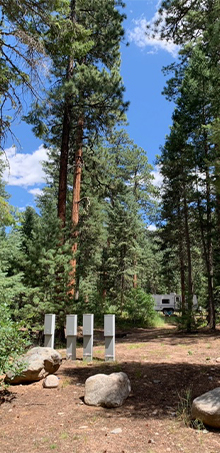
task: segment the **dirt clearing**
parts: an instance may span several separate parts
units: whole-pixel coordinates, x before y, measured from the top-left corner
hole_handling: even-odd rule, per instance
[[[142,329],[132,329],[126,332],[126,337],[116,339],[116,361],[112,364],[104,362],[104,343],[101,331],[95,331],[94,361],[87,365],[82,359],[82,347],[77,348],[77,360],[73,362],[64,360],[57,374],[60,380],[59,389],[42,389],[42,382],[27,385],[11,386],[5,395],[0,406],[0,453],[47,453],[53,451],[60,453],[161,453],[167,452],[201,453],[220,453],[220,431],[202,428],[198,430],[187,427],[179,416],[178,408],[181,400],[185,405],[185,399],[190,392],[193,398],[220,385],[220,364],[216,360],[220,355],[220,329],[215,334],[203,333],[191,335],[180,334],[171,325],[166,328]],[[99,372],[109,374],[116,371],[124,371],[131,381],[132,392],[122,407],[115,409],[98,408],[86,406],[83,402],[85,379]],[[61,353],[65,358],[65,350]]]

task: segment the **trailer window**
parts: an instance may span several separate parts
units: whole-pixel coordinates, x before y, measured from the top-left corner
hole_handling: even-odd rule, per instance
[[[162,304],[169,304],[170,302],[170,300],[168,299],[162,299]]]

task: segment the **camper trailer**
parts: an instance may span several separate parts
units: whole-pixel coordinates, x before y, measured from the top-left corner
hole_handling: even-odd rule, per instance
[[[177,293],[171,293],[169,294],[165,294],[161,295],[157,294],[153,295],[154,301],[154,309],[157,311],[161,311],[167,316],[171,316],[174,312],[182,310],[181,309],[181,296],[176,294]],[[193,309],[196,309],[198,305],[197,297],[195,294],[193,297]]]

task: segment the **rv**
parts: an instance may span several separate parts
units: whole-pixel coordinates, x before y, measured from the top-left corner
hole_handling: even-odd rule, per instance
[[[174,312],[182,310],[181,309],[181,296],[174,293],[169,293],[171,294],[165,294],[161,295],[157,294],[153,295],[154,301],[154,309],[157,311],[161,311],[167,316],[171,316]],[[197,297],[195,294],[193,297],[193,309],[196,309],[198,305]]]

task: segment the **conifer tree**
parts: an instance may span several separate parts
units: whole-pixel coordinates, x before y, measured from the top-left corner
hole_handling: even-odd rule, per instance
[[[27,91],[37,98],[42,87],[42,79],[44,79],[45,66],[47,65],[45,47],[43,41],[43,36],[47,33],[49,29],[55,32],[56,26],[56,18],[54,14],[50,14],[56,9],[59,10],[62,1],[58,0],[10,0],[0,0],[0,30],[1,34],[0,45],[1,62],[0,65],[0,79],[1,85],[0,102],[0,139],[4,144],[4,140],[9,132],[13,135],[11,124],[13,118],[20,115],[23,111],[22,100]]]
[[[53,71],[56,82],[55,88],[48,93],[50,104],[48,100],[31,114],[28,120],[36,124],[35,131],[44,136],[46,140],[60,150],[60,159],[59,166],[60,170],[58,198],[58,213],[62,226],[65,226],[66,216],[67,182],[69,177],[73,184],[71,218],[73,242],[73,258],[72,263],[74,280],[76,262],[74,257],[77,250],[78,227],[82,170],[84,160],[83,153],[87,152],[91,145],[91,139],[113,127],[116,122],[122,120],[126,105],[123,101],[123,93],[124,89],[119,71],[120,63],[120,42],[123,36],[122,22],[124,17],[119,11],[118,7],[122,6],[122,2],[113,0],[109,1],[107,6],[105,0],[95,0],[91,2],[84,0],[78,0],[69,2],[69,19],[71,33],[68,37],[62,36],[55,43],[50,40],[54,37],[49,35],[46,47],[49,51],[53,62]],[[55,51],[61,44],[61,51]],[[43,123],[43,118],[48,119]]]

